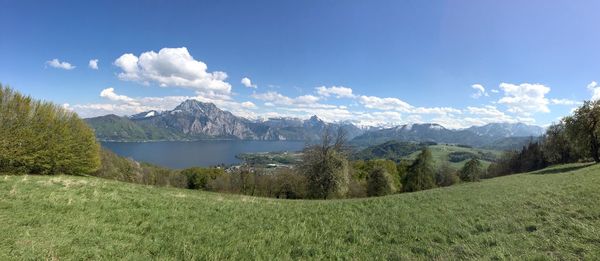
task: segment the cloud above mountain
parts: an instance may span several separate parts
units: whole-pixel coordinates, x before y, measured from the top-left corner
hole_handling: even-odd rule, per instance
[[[231,86],[226,80],[228,76],[225,72],[220,71],[208,72],[208,67],[204,62],[197,60],[196,61],[185,46],[180,48],[162,48],[159,52],[149,51],[141,53],[139,57],[131,53],[125,53],[115,60],[113,64],[122,70],[118,75],[120,80],[139,82],[147,85],[151,83],[157,84],[161,87],[179,87],[190,88],[194,90],[199,94],[210,96],[221,96],[221,98],[227,97],[231,92]]]
[[[541,112],[546,113],[550,112],[548,106],[549,100],[544,96],[549,93],[551,89],[545,85],[539,84],[521,83],[523,84],[500,83],[499,88],[504,92],[504,96],[497,103],[507,106],[509,112],[515,113],[526,116],[530,116],[535,113]]]

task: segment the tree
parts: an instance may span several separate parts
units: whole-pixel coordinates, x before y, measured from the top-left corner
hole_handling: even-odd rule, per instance
[[[369,174],[367,178],[367,196],[382,196],[394,193],[396,189],[394,183],[393,178],[390,174],[385,168],[380,166],[376,166]]]
[[[28,96],[23,95],[9,88],[0,85],[0,138],[0,172],[40,174],[46,175],[63,174],[77,175],[92,174],[100,168],[100,147],[95,138],[93,130],[73,112],[65,109],[60,106],[47,102],[37,101]]]
[[[570,140],[567,136],[565,121],[561,120],[559,123],[553,124],[548,127],[545,135],[543,140],[542,149],[546,158],[549,163],[558,164],[570,163],[576,160],[578,156],[577,156],[572,144]]]
[[[575,145],[578,150],[583,151],[587,151],[587,155],[591,156],[596,163],[600,163],[600,100],[595,101],[585,101],[582,106],[575,110],[574,114],[564,119],[566,131],[569,138]]]
[[[346,137],[345,132],[340,128],[335,136],[331,134],[330,129],[326,127],[321,139],[320,144],[307,146],[303,151],[303,159],[299,168],[306,177],[307,187],[307,196],[311,198],[319,198],[326,199],[333,196],[342,197],[348,192],[349,174],[349,170],[345,147]]]
[[[436,187],[435,182],[435,173],[433,167],[433,161],[431,153],[427,148],[424,148],[413,163],[409,168],[407,173],[404,177],[403,183],[403,190],[407,192],[411,192],[429,189]]]
[[[479,181],[480,177],[482,173],[482,165],[480,161],[476,159],[471,159],[461,168],[460,173],[460,179],[463,181],[471,182],[475,181]]]
[[[437,169],[436,174],[436,185],[440,187],[443,187],[450,186],[459,182],[460,180],[459,176],[457,175],[456,170],[451,167],[450,166],[447,162],[445,162]]]

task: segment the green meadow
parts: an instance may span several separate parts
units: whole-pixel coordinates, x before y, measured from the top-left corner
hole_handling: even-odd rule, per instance
[[[514,175],[419,192],[399,194],[376,198],[318,201],[301,200],[295,201],[222,194],[199,191],[138,185],[91,177],[61,176],[0,176],[0,260],[89,259],[177,260],[182,259],[264,259],[268,260],[303,259],[438,259],[473,259],[600,260],[600,165],[572,164],[554,167],[531,173]]]

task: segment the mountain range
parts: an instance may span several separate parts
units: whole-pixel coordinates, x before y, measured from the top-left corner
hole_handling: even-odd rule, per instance
[[[318,140],[323,130],[328,127],[334,131],[341,129],[345,131],[352,144],[358,146],[367,146],[381,143],[391,140],[448,143],[453,143],[479,147],[492,146],[496,143],[504,143],[507,138],[519,142],[528,137],[538,137],[545,131],[542,127],[516,123],[495,123],[458,130],[448,129],[438,124],[411,124],[398,126],[390,128],[362,128],[348,122],[327,123],[315,116],[305,120],[297,118],[272,118],[265,120],[250,120],[220,109],[216,105],[195,100],[186,100],[171,111],[149,111],[129,116],[108,115],[85,119],[95,130],[97,138],[103,141],[144,141],[177,140],[224,139],[255,140]]]

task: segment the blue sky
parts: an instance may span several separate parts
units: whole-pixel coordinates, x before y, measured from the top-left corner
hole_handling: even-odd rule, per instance
[[[600,52],[599,1],[180,1],[0,1],[0,82],[32,96],[62,104],[86,117],[113,113],[123,115],[153,109],[164,110],[171,109],[184,99],[191,98],[212,102],[239,115],[251,118],[286,116],[306,117],[315,114],[328,121],[347,120],[366,125],[386,125],[421,122],[437,122],[452,129],[494,122],[522,122],[545,125],[569,113],[581,101],[600,97]],[[90,68],[89,61],[98,59],[97,69]],[[241,80],[246,77],[252,82],[246,87]]]

